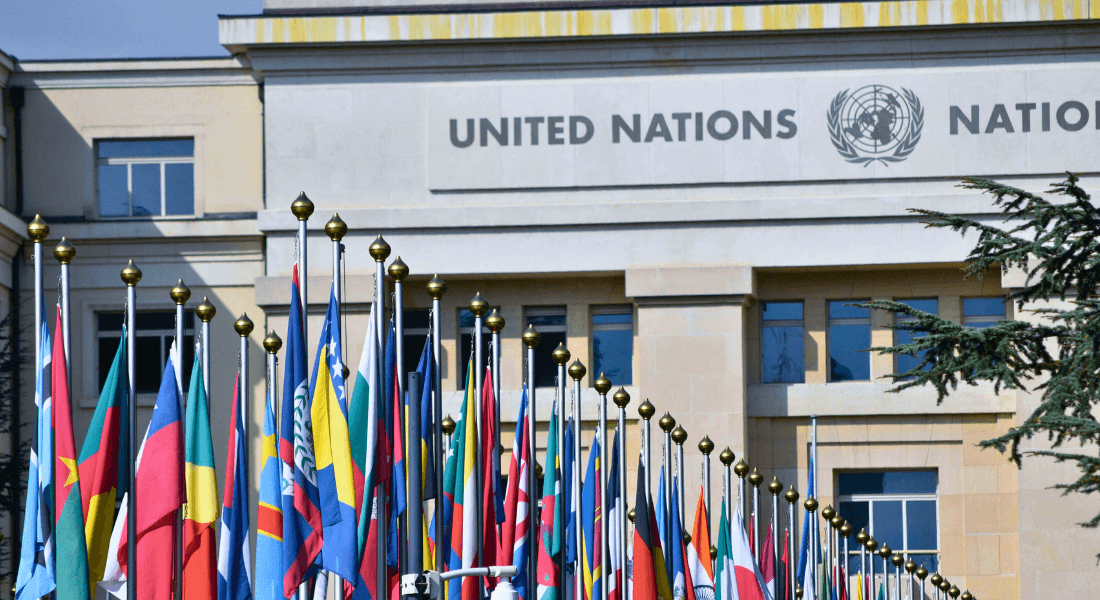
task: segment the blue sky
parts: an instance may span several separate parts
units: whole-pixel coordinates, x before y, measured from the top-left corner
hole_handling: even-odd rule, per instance
[[[259,14],[262,10],[262,0],[0,0],[0,50],[23,60],[203,56],[229,55],[218,42],[218,14]]]

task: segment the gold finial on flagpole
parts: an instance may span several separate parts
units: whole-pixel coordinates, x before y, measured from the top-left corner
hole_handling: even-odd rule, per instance
[[[478,291],[469,303],[469,309],[475,317],[484,317],[488,311],[488,303],[479,291]]]
[[[596,380],[594,381],[593,386],[599,395],[606,395],[610,390],[612,386],[612,382],[606,377],[605,373],[601,372]]]
[[[250,335],[254,328],[252,320],[248,317],[246,313],[243,313],[234,324],[234,329],[240,336],[244,337]]]
[[[429,297],[435,300],[442,299],[447,290],[447,285],[436,273],[429,281],[426,286]]]
[[[566,364],[570,357],[570,353],[563,343],[559,343],[559,346],[552,352],[551,357],[556,366],[562,366]]]
[[[522,341],[527,348],[534,348],[539,345],[541,338],[540,334],[535,329],[533,325],[529,325],[522,335]]]
[[[822,518],[827,522],[831,521],[831,520],[836,514],[836,512],[830,504],[825,507],[821,512]]]
[[[491,333],[499,334],[505,326],[506,322],[504,318],[500,314],[498,309],[494,308],[485,319],[485,324]]]
[[[453,434],[455,430],[456,426],[456,422],[452,419],[450,415],[446,415],[441,424],[444,433],[449,436]]]
[[[844,524],[844,520],[838,513],[829,520],[831,525],[834,529],[838,529]]]
[[[784,495],[784,497],[788,502],[793,505],[797,502],[800,496],[799,494],[792,484]]]
[[[638,410],[639,414],[644,420],[648,421],[652,418],[655,413],[655,407],[647,397],[639,406]]]
[[[714,444],[707,435],[704,435],[698,444],[698,448],[701,453],[706,456],[710,455],[714,448]]]
[[[170,291],[170,296],[175,303],[179,305],[184,305],[189,299],[191,295],[191,291],[184,283],[182,279],[179,279],[176,285]]]
[[[682,446],[686,442],[688,435],[686,431],[682,426],[678,424],[672,432],[671,435],[672,440],[678,445]]]
[[[397,282],[402,282],[406,279],[410,272],[408,267],[402,260],[399,255],[390,265],[388,268],[388,274],[390,278]]]
[[[775,475],[773,478],[773,482],[769,483],[768,488],[769,492],[771,492],[773,496],[781,493],[783,489],[782,484]]]
[[[842,536],[846,538],[850,536],[854,529],[850,523],[845,520],[840,528],[840,532]]]
[[[569,366],[568,371],[569,376],[575,381],[580,381],[584,377],[587,372],[586,368],[579,360],[576,360]]]
[[[751,472],[748,477],[749,483],[755,487],[759,487],[763,482],[764,478],[758,471],[754,466]]]
[[[263,346],[268,353],[273,354],[277,353],[281,349],[282,341],[280,337],[276,334],[275,330],[271,330],[267,336],[263,339]]]
[[[744,457],[738,461],[738,463],[733,467],[734,472],[738,477],[743,479],[749,473],[750,469],[748,464],[744,461]]]
[[[867,541],[864,545],[873,555],[878,547],[878,543],[873,537],[869,537]]]
[[[634,508],[631,508],[627,515],[629,520],[633,523],[635,520],[636,513]]]
[[[904,569],[909,573],[914,573],[917,568],[917,564],[911,558],[904,563]]]
[[[341,241],[346,234],[348,230],[346,223],[341,219],[338,213],[334,213],[333,217],[327,222],[324,228],[325,231],[332,241]]]
[[[216,314],[216,308],[209,301],[207,297],[204,297],[202,303],[197,307],[195,312],[202,322],[208,322],[212,320]]]
[[[50,228],[47,223],[43,220],[39,214],[36,214],[34,218],[27,226],[27,236],[34,242],[44,242],[48,237],[50,232]]]
[[[675,419],[667,412],[660,418],[659,422],[659,426],[664,432],[668,433],[675,427],[676,423]]]
[[[291,206],[291,213],[300,221],[306,221],[313,213],[315,208],[313,203],[306,195],[303,190]]]
[[[948,591],[948,593],[953,599],[958,597],[961,593],[958,587],[951,585]]]
[[[128,286],[136,286],[142,277],[142,273],[131,258],[128,263],[127,266],[122,269],[120,276],[123,282]]]
[[[384,262],[390,254],[391,248],[381,235],[377,235],[376,239],[369,247],[369,253],[376,262]]]
[[[629,404],[631,397],[624,387],[620,387],[613,396],[613,401],[617,407],[625,409],[625,407]]]
[[[813,495],[810,495],[804,503],[805,509],[812,513],[816,512],[819,505],[818,501],[816,499]]]
[[[62,264],[70,264],[76,255],[76,248],[68,241],[66,237],[62,237],[61,241],[56,246],[53,251],[56,260]]]
[[[728,466],[733,463],[736,457],[727,445],[720,454],[719,459],[723,465]]]
[[[922,581],[922,586],[924,580],[929,574],[928,570],[922,565],[916,569],[915,573],[918,578]]]
[[[862,528],[858,534],[857,532],[856,539],[857,543],[864,546],[870,537],[865,528]]]

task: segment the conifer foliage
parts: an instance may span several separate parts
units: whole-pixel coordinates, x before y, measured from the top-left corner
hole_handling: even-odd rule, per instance
[[[1027,390],[1039,395],[1039,404],[1025,421],[998,438],[981,441],[980,446],[1009,452],[1009,458],[1020,467],[1025,456],[1047,456],[1059,462],[1075,463],[1080,473],[1076,481],[1057,484],[1054,488],[1084,494],[1100,491],[1100,425],[1093,411],[1100,399],[1100,208],[1094,205],[1074,174],[1070,174],[1048,192],[1054,201],[986,179],[966,178],[960,187],[989,194],[1005,218],[1001,228],[956,215],[912,208],[910,212],[927,217],[928,227],[949,229],[960,234],[978,233],[977,241],[966,260],[966,276],[980,276],[992,269],[1021,268],[1027,275],[1025,286],[1010,295],[1019,312],[1034,315],[1033,323],[1007,319],[985,329],[964,326],[892,301],[875,301],[860,305],[911,317],[893,327],[913,332],[912,343],[870,349],[885,354],[905,354],[922,358],[912,370],[891,375],[894,392],[928,384],[936,389],[940,403],[962,383],[992,382],[996,390]],[[1046,449],[1029,449],[1026,441],[1037,436],[1048,438]],[[1094,528],[1100,525],[1100,513],[1081,526]]]

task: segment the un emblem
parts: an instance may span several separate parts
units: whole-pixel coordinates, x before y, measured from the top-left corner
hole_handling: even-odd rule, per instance
[[[868,165],[877,160],[885,165],[903,161],[912,153],[920,139],[923,126],[924,112],[918,98],[911,90],[900,88],[901,92],[882,85],[869,85],[853,91],[844,90],[833,99],[827,114],[829,131],[832,144],[847,162]]]

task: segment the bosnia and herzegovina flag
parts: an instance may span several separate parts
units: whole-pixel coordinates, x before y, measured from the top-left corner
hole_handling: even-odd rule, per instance
[[[582,529],[581,549],[583,584],[586,600],[595,600],[602,597],[602,542],[600,523],[602,518],[600,502],[601,496],[601,474],[599,432],[597,428],[590,451],[589,460],[581,493]]]
[[[312,401],[310,410],[313,421],[313,437],[316,455],[324,543],[321,552],[321,567],[353,583],[358,580],[358,547],[356,521],[357,515],[343,368],[342,351],[338,321],[338,303],[333,289],[319,340],[312,381]]]
[[[475,563],[479,544],[476,538],[477,526],[477,500],[478,492],[474,477],[476,462],[477,425],[476,420],[476,398],[473,376],[473,362],[471,357],[467,371],[465,400],[462,407],[461,414],[452,442],[451,451],[444,477],[444,491],[452,505],[449,569],[471,568]],[[481,577],[463,577],[460,581],[450,580],[448,597],[452,599],[469,600],[478,600],[481,593]]]
[[[107,563],[117,497],[125,492],[129,477],[128,472],[126,409],[129,396],[129,382],[125,365],[127,332],[124,326],[115,356],[111,364],[79,456],[79,473],[90,578],[93,583],[102,580]]]
[[[62,332],[61,309],[58,305],[52,357],[53,427],[55,446],[54,472],[56,476],[54,487],[56,561],[62,565],[62,569],[56,571],[56,593],[58,597],[73,600],[89,599],[91,595],[79,476],[73,431],[68,379]]]
[[[558,420],[556,402],[552,407],[548,434],[542,493],[542,508],[538,532],[537,551],[536,595],[538,600],[555,600],[559,597],[561,585],[561,576],[556,558],[561,550],[562,540],[562,506],[557,502],[561,493],[561,487],[558,475],[559,466],[557,441],[558,435]]]
[[[300,301],[297,265],[292,270],[291,296],[285,352],[283,399],[280,424],[279,453],[282,471],[283,551],[283,596],[289,598],[295,593],[299,584],[311,577],[316,570],[315,561],[322,548],[322,528],[315,465],[311,418],[308,401],[308,383],[306,345],[302,334],[303,318]]]
[[[248,513],[248,467],[245,455],[246,442],[241,411],[240,380],[239,374],[235,380],[228,445],[223,508],[220,521],[220,543],[218,561],[218,600],[250,600],[251,594],[250,551]]]
[[[220,514],[206,391],[199,357],[196,353],[190,378],[190,386],[185,414],[185,473],[186,502],[183,513],[183,575],[182,588],[184,600],[201,600],[213,597],[217,591],[217,547],[214,524]]]
[[[276,443],[277,437],[275,418],[274,398],[269,395],[265,404],[261,465],[262,465],[257,515],[256,557],[254,591],[254,597],[258,600],[275,600],[283,596],[282,555],[283,515],[281,505],[282,481]]]

